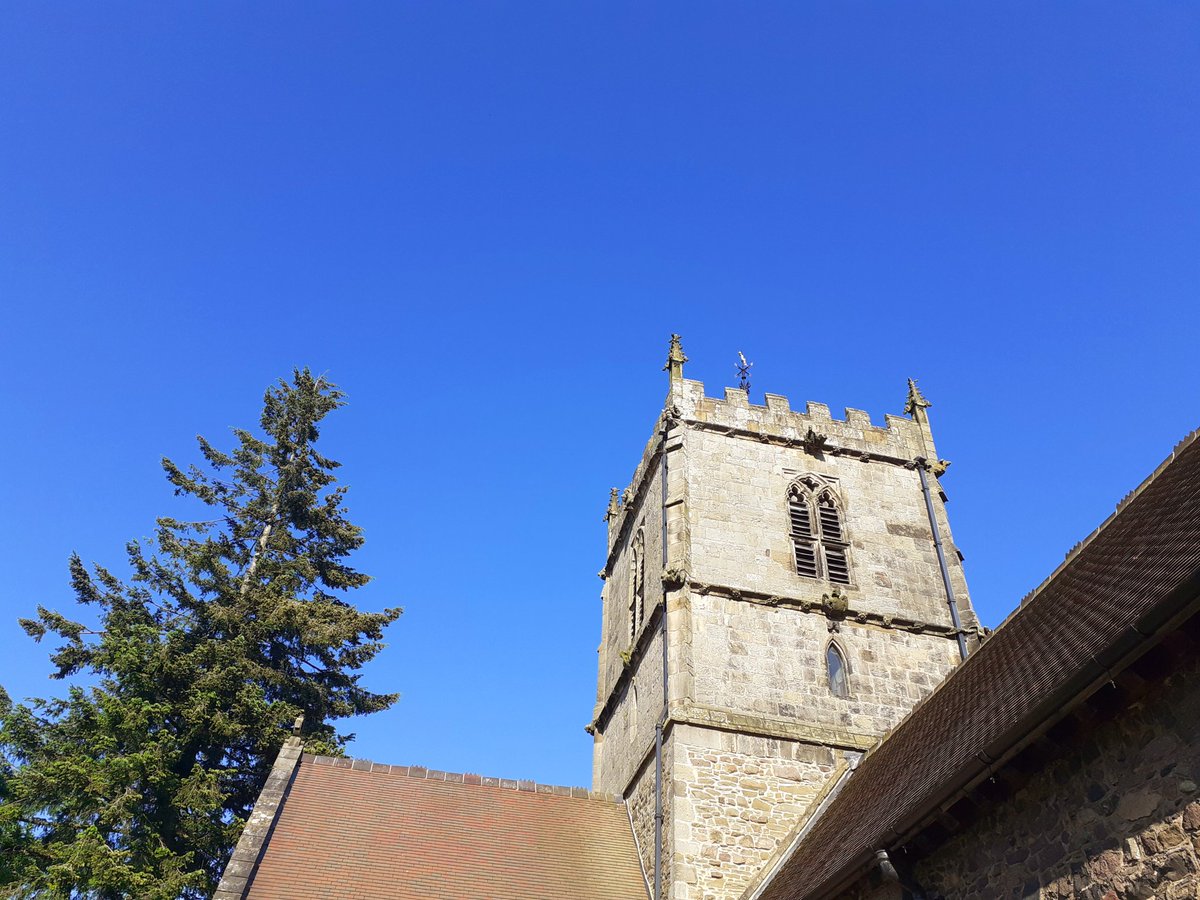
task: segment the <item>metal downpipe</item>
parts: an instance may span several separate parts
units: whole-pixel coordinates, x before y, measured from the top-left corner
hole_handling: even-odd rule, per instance
[[[926,458],[918,457],[914,460],[918,472],[942,578],[961,659],[966,660],[968,653],[966,639],[963,633],[959,614],[949,574],[943,546],[926,475],[928,464]]]
[[[666,591],[664,586],[662,598],[663,607],[661,619],[662,635],[662,685],[663,707],[655,727],[655,806],[654,829],[654,900],[662,900],[662,844],[664,819],[663,796],[663,735],[668,705],[667,685],[668,681],[668,636]],[[668,474],[667,455],[667,444],[669,425],[665,425],[662,432],[661,471],[661,569],[664,574],[668,563],[667,491]]]

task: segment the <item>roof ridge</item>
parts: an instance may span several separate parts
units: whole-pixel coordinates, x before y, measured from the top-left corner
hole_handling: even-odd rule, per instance
[[[353,759],[346,757],[333,757],[305,752],[301,761],[314,765],[388,774],[432,781],[490,787],[534,793],[619,803],[624,803],[622,796],[605,792],[593,791],[588,788],[545,784],[529,780],[500,778],[468,773],[453,773],[421,766],[392,765],[379,763],[364,759]]]

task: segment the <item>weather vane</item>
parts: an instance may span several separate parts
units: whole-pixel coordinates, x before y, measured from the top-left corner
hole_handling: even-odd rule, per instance
[[[748,397],[750,392],[750,381],[751,375],[750,370],[754,364],[747,361],[743,353],[739,350],[738,354],[740,362],[736,366],[739,382],[739,388],[747,393]]]

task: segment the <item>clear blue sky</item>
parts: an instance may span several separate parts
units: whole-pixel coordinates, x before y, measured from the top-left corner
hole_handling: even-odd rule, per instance
[[[228,426],[253,424],[263,388],[298,364],[328,373],[351,397],[324,433],[325,452],[343,460],[351,511],[369,539],[357,562],[376,578],[357,602],[406,607],[368,681],[404,695],[394,710],[358,724],[357,756],[579,785],[589,782],[592,710],[607,488],[627,483],[662,400],[667,335],[682,332],[691,375],[720,395],[740,349],[756,362],[754,388],[882,415],[901,412],[906,377],[917,376],[930,399],[954,528],[981,618],[994,625],[1200,421],[1200,164],[1200,7],[1193,3],[556,3],[4,3],[0,15],[0,349],[5,367],[0,606],[0,680],[16,697],[53,691],[46,654],[14,625],[39,603],[69,611],[68,553],[121,568],[124,544],[179,508],[159,470],[159,456],[195,460],[194,434],[228,445]]]

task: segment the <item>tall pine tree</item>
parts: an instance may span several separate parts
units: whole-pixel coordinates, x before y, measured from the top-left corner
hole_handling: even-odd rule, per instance
[[[194,496],[213,511],[205,522],[160,518],[154,540],[126,546],[132,574],[125,581],[99,565],[90,570],[74,555],[69,564],[76,601],[96,611],[94,628],[43,607],[21,625],[37,640],[51,634],[61,641],[52,656],[58,678],[75,678],[65,698],[15,705],[0,691],[0,896],[84,898],[190,898],[210,895],[276,755],[297,715],[304,714],[303,735],[307,749],[336,755],[352,736],[337,732],[335,720],[386,709],[397,695],[373,693],[360,685],[357,671],[381,649],[382,630],[401,612],[362,613],[343,597],[369,580],[345,561],[364,542],[360,529],[346,518],[343,487],[335,487],[336,463],[316,450],[319,422],[343,403],[343,393],[304,369],[266,392],[259,435],[235,429],[236,447],[227,453],[198,438],[209,471],[162,462],[176,495]]]

